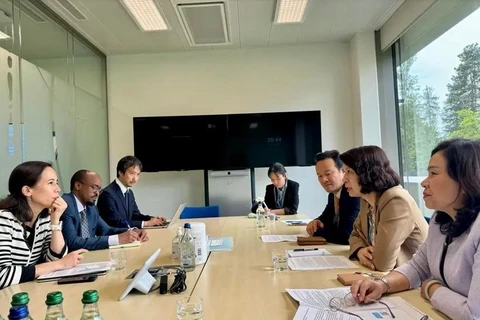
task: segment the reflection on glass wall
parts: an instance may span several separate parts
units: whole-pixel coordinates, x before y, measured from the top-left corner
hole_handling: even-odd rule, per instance
[[[400,139],[401,143],[404,183],[424,211],[425,216],[430,216],[431,212],[424,207],[420,183],[426,176],[431,151],[441,140],[458,137],[480,139],[480,8],[471,1],[464,1],[463,7],[450,8],[451,2],[441,0],[399,40],[395,48],[397,55],[397,78],[401,134]]]
[[[59,176],[62,190],[68,192],[70,178],[77,169],[89,169],[98,172],[106,183],[108,179],[108,138],[106,96],[105,57],[94,50],[75,35],[52,20],[49,14],[42,11],[27,0],[0,0],[0,161],[0,198],[7,193],[7,180],[12,168],[23,161],[40,160],[52,162]]]

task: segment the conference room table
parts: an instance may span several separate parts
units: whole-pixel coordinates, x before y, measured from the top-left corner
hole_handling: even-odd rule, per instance
[[[299,304],[287,294],[285,289],[322,289],[342,286],[336,279],[336,274],[368,270],[356,263],[359,268],[309,271],[293,271],[273,272],[271,253],[273,249],[291,249],[299,247],[295,242],[263,243],[260,235],[287,235],[306,234],[305,226],[288,226],[279,220],[263,229],[257,229],[254,219],[242,216],[236,217],[178,220],[167,229],[148,229],[150,239],[138,247],[93,251],[86,253],[83,262],[109,261],[109,250],[124,250],[127,258],[126,269],[119,271],[110,271],[104,276],[99,276],[95,282],[64,285],[59,285],[55,282],[39,283],[35,281],[16,285],[0,290],[0,315],[6,317],[9,308],[12,295],[19,292],[28,292],[30,296],[29,309],[34,320],[44,318],[46,313],[45,296],[51,291],[61,291],[64,296],[63,308],[68,319],[80,319],[83,306],[81,302],[82,294],[85,290],[96,289],[99,294],[99,310],[104,319],[176,319],[176,300],[186,296],[197,296],[203,298],[204,310],[203,320],[220,319],[267,319],[284,320],[293,319]],[[145,261],[158,247],[162,251],[152,266],[176,264],[171,260],[171,242],[176,233],[176,227],[190,221],[205,222],[209,237],[233,237],[233,251],[211,252],[205,264],[197,265],[195,270],[187,273],[187,290],[180,294],[172,294],[160,295],[157,290],[146,295],[137,292],[131,293],[120,302],[118,299],[131,280],[125,279],[128,274],[142,266]],[[433,319],[449,319],[432,308],[430,304],[420,297],[419,289],[393,294],[402,298]],[[328,244],[321,247],[336,255],[348,256],[348,246]],[[296,215],[280,218],[297,219]],[[169,276],[170,287],[174,276]]]

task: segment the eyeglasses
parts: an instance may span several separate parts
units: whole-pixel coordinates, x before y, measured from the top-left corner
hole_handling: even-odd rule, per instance
[[[363,318],[358,315],[353,313],[346,310],[345,309],[353,306],[357,304],[353,298],[351,292],[349,292],[342,298],[337,297],[333,297],[329,302],[329,307],[331,311],[335,312],[339,311],[350,315],[358,318],[362,320],[364,320]],[[386,306],[392,318],[395,318],[395,316],[388,305],[384,302],[377,300],[372,300],[372,302],[376,302]],[[424,320],[423,318],[420,320]]]
[[[102,190],[101,187],[100,187],[96,185],[92,185],[82,182],[79,181],[79,183],[83,184],[84,185],[89,186],[92,190],[93,191],[99,193],[101,193]]]

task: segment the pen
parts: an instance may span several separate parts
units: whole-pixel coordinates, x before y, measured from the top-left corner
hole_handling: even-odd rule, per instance
[[[131,230],[135,230],[139,228],[134,227],[132,228],[129,224],[127,220],[124,221],[124,222],[128,229]]]
[[[317,248],[313,248],[309,249],[296,249],[292,250],[295,252],[300,251],[316,251],[319,249]]]

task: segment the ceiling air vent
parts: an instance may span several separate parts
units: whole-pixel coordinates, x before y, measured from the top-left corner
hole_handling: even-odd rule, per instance
[[[87,17],[82,13],[80,11],[73,3],[68,0],[56,0],[56,2],[60,5],[69,13],[78,20],[87,20]],[[94,0],[97,1],[99,0]]]
[[[227,14],[226,7],[224,2],[211,2],[207,3],[202,3],[180,4],[177,5],[177,10],[183,29],[186,34],[188,41],[191,46],[220,45],[230,44],[229,30],[227,20]]]

